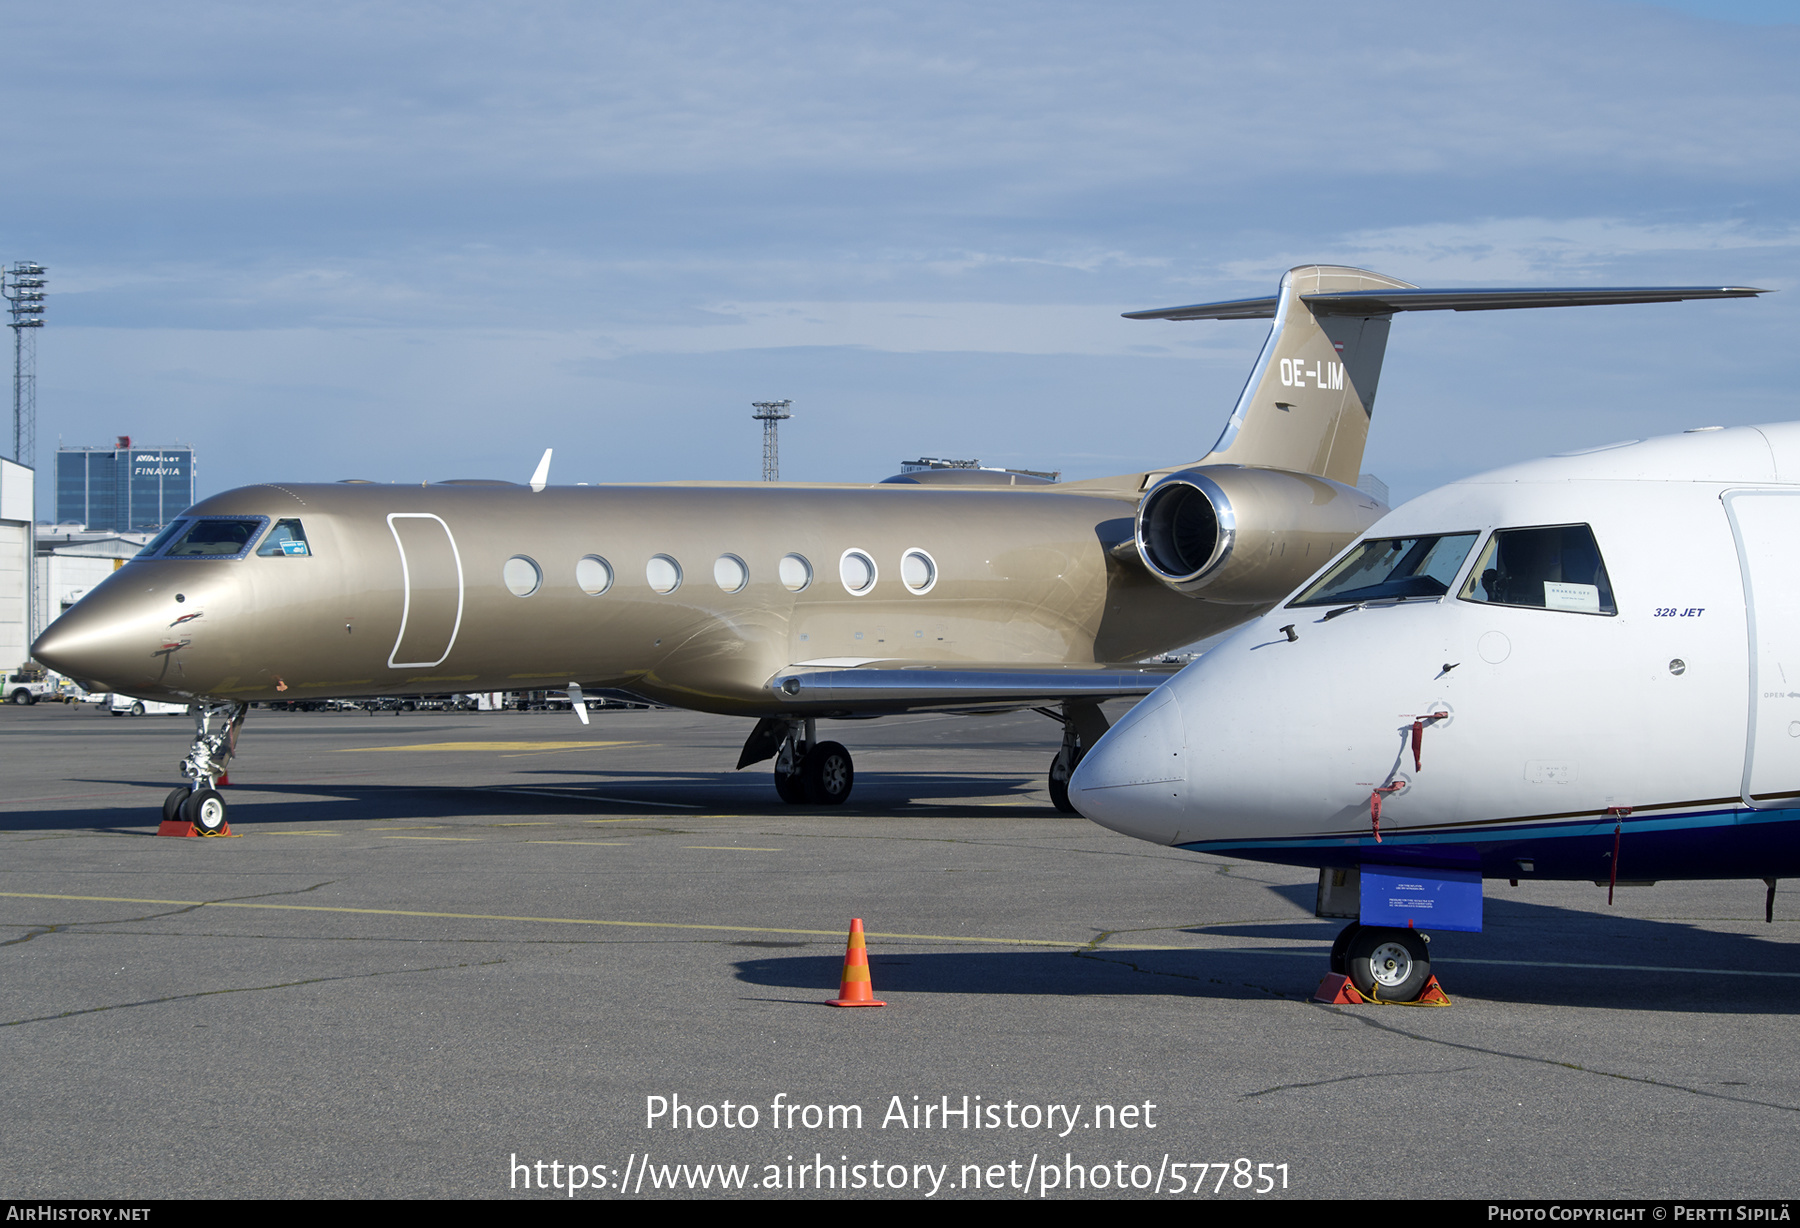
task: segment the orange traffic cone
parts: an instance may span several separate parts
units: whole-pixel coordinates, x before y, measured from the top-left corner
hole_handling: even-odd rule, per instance
[[[885,1002],[874,999],[868,961],[862,919],[853,919],[849,934],[838,999],[830,1000],[827,1004],[839,1007],[884,1006]]]

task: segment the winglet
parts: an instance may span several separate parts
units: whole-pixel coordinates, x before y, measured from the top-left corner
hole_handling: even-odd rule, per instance
[[[530,481],[530,488],[535,492],[541,492],[547,485],[549,470],[553,452],[552,448],[547,448],[544,453],[533,474]]]

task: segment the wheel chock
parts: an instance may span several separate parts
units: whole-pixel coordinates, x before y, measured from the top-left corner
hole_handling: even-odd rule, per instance
[[[234,835],[226,821],[219,831],[211,833],[201,832],[193,822],[182,820],[165,820],[160,823],[157,835],[173,837],[230,837]]]
[[[885,1007],[885,1002],[874,999],[862,919],[852,919],[840,984],[840,997],[826,1003],[838,1007]]]
[[[1311,1001],[1334,1005],[1357,1005],[1370,1003],[1371,999],[1365,997],[1356,989],[1347,976],[1330,972],[1321,982]],[[1433,974],[1416,999],[1404,1002],[1376,998],[1373,1004],[1382,1005],[1445,1007],[1453,1005]]]
[[[1321,982],[1311,1001],[1327,1004],[1364,1004],[1367,1000],[1356,990],[1349,977],[1339,973],[1328,973]]]
[[[1453,1004],[1442,989],[1436,977],[1432,974],[1416,1001],[1416,1005],[1441,1006],[1449,1006]]]

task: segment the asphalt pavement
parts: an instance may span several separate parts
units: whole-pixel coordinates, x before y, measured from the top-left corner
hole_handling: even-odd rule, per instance
[[[1312,918],[1313,873],[1155,848],[1053,810],[1043,784],[1059,728],[1039,715],[910,717],[825,727],[856,754],[856,790],[843,808],[786,807],[763,766],[731,771],[749,723],[663,710],[572,713],[251,713],[227,790],[233,839],[166,839],[154,835],[191,723],[42,704],[0,712],[0,1190],[8,1198],[383,1197],[1309,1197],[1392,1203],[1417,1198],[1782,1198],[1794,1190],[1800,1116],[1800,896],[1783,884],[1769,925],[1760,881],[1621,887],[1614,907],[1594,884],[1489,883],[1484,933],[1435,935],[1431,956],[1452,1008],[1311,1004],[1337,924]],[[876,1009],[834,1009],[851,918],[865,923]]]

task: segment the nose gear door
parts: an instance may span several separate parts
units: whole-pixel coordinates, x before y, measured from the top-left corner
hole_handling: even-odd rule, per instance
[[[398,549],[403,591],[401,622],[396,642],[386,664],[394,669],[435,667],[449,655],[460,627],[464,598],[464,577],[459,553],[449,527],[440,517],[429,513],[392,513],[386,517]]]

